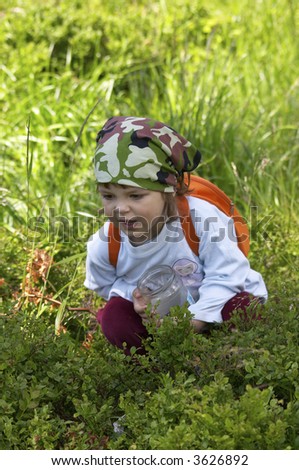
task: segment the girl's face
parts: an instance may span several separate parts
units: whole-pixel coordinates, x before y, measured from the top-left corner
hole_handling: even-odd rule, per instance
[[[166,221],[165,206],[165,193],[127,186],[115,184],[104,185],[99,183],[98,188],[101,195],[103,203],[104,213],[109,219],[125,233],[127,234],[132,244],[136,245],[144,243],[158,234]]]

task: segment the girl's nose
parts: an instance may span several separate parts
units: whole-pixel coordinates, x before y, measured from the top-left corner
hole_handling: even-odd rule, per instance
[[[116,205],[116,206],[115,210],[121,215],[127,214],[130,210],[129,205],[125,202],[127,201],[119,201]]]

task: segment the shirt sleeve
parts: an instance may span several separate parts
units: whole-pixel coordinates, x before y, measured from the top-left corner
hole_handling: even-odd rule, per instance
[[[85,287],[96,292],[100,296],[107,300],[115,296],[119,296],[127,299],[128,300],[132,300],[132,293],[134,289],[134,286],[130,285],[122,278],[117,277],[116,268],[109,262],[108,246],[109,248],[107,233],[108,235],[108,230],[109,222],[106,224],[95,234],[90,239],[87,244],[86,273],[86,277],[84,283]]]
[[[195,228],[196,232],[200,239],[199,261],[202,265],[204,278],[199,289],[199,300],[194,304],[188,307],[195,319],[207,322],[222,322],[221,311],[226,302],[238,293],[245,290],[245,285],[250,269],[250,265],[248,260],[238,247],[232,219],[228,217],[214,206],[202,200],[200,212],[194,211],[193,216]]]

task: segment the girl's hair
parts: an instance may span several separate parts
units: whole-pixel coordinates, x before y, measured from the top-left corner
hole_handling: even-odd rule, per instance
[[[192,192],[189,188],[190,182],[190,176],[188,173],[188,180],[187,185],[183,178],[185,177],[182,176],[178,178],[178,182],[176,188],[176,192],[175,197],[173,197],[173,193],[164,193],[165,205],[165,213],[168,218],[168,219],[172,220],[178,217],[178,216],[177,206],[175,198],[179,196],[183,196],[191,193]]]
[[[186,194],[190,194],[191,192],[189,188],[190,184],[190,173],[187,173],[188,177],[187,185],[184,178],[184,174],[177,178],[176,195],[181,196]]]

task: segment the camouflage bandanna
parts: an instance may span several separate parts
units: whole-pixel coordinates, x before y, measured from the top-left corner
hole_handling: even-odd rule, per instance
[[[177,178],[185,172],[190,172],[198,166],[201,158],[200,152],[188,141],[174,130],[161,122],[148,118],[126,117],[121,116],[111,118],[106,122],[103,128],[97,135],[97,146],[94,159],[96,180],[100,183],[113,183],[143,188],[156,191],[173,192],[177,182]]]

